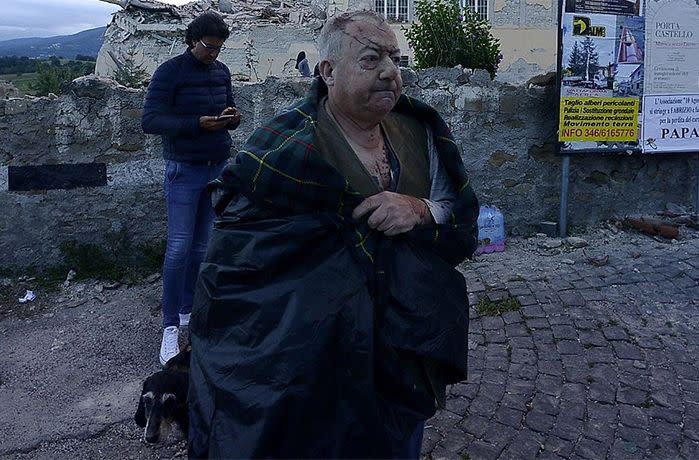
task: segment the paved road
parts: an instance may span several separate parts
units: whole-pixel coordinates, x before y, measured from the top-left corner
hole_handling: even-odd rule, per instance
[[[469,380],[451,387],[447,408],[428,422],[423,447],[424,457],[456,459],[531,458],[699,458],[699,369],[696,364],[699,293],[699,235],[695,232],[676,243],[659,242],[642,235],[598,229],[584,236],[590,246],[578,250],[544,238],[512,239],[505,253],[487,255],[462,265],[473,307],[483,298],[495,302],[515,296],[522,308],[496,316],[481,316],[471,308]],[[94,282],[74,284],[54,294],[41,294],[31,306],[0,306],[0,324],[0,458],[78,459],[83,458],[170,458],[183,455],[184,443],[173,438],[168,446],[152,449],[139,442],[140,431],[131,420],[142,379],[158,368],[159,318],[150,313],[160,294],[159,281],[106,291]]]
[[[656,241],[646,236],[599,229],[587,238],[591,245],[583,249],[561,248],[541,249],[542,239],[517,241],[506,253],[489,255],[463,266],[469,286],[469,297],[474,305],[483,297],[493,300],[514,297],[522,304],[521,309],[498,316],[480,316],[471,308],[469,381],[452,386],[446,410],[430,421],[422,451],[433,458],[493,459],[497,458],[650,459],[699,458],[699,372],[696,356],[699,349],[699,239],[690,231],[691,239],[672,244]]]

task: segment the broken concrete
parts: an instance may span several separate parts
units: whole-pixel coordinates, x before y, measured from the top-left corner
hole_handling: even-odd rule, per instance
[[[115,13],[105,33],[104,43],[98,56],[95,74],[110,77],[129,60],[150,74],[163,62],[183,52],[187,47],[184,41],[186,27],[196,17],[206,11],[213,11],[221,14],[231,31],[226,47],[219,56],[220,60],[228,65],[235,79],[257,81],[269,75],[293,75],[297,72],[291,64],[300,50],[304,50],[311,62],[316,62],[315,37],[327,15],[327,2],[316,0],[285,1],[267,0],[251,2],[240,0],[202,0],[179,6],[168,5],[152,0],[101,0],[122,6],[122,10]]]
[[[10,82],[0,80],[0,99],[6,99],[12,97],[19,97],[19,90]]]

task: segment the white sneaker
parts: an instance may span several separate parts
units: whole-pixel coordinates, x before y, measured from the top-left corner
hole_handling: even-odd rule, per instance
[[[178,328],[175,326],[170,326],[164,329],[159,358],[161,365],[165,365],[167,361],[179,353],[178,336]]]
[[[188,314],[179,314],[179,319],[180,327],[188,327],[190,319],[191,313],[186,313]]]

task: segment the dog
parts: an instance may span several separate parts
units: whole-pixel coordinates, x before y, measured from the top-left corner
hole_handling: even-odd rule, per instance
[[[138,406],[134,419],[138,426],[144,429],[143,439],[149,444],[153,444],[166,440],[173,425],[177,425],[186,438],[188,432],[189,424],[187,395],[189,383],[189,364],[191,353],[191,344],[188,344],[180,353],[172,358],[165,364],[164,369],[153,374],[144,381]]]

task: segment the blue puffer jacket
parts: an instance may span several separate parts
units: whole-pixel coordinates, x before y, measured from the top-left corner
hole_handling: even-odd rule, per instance
[[[142,119],[142,129],[149,134],[161,134],[163,139],[163,155],[165,159],[193,163],[224,160],[230,157],[231,138],[227,130],[207,131],[199,128],[199,118],[206,115],[213,116],[219,115],[227,106],[234,107],[234,102],[232,94],[230,72],[226,65],[218,61],[208,65],[201,63],[187,50],[182,54],[167,61],[158,67],[153,76],[147,91]]]

